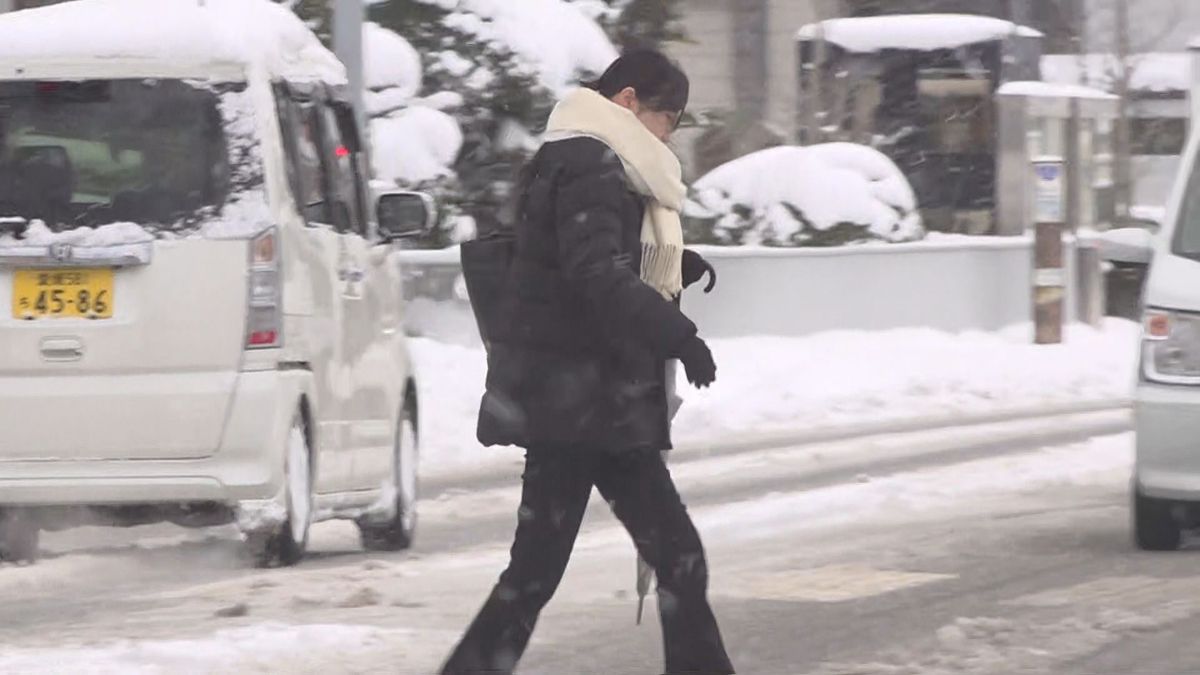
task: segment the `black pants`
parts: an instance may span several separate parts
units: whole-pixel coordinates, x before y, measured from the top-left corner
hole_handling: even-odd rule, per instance
[[[472,673],[511,673],[525,650],[541,610],[551,598],[563,577],[593,486],[599,490],[632,537],[640,554],[656,570],[667,673],[730,674],[733,670],[707,597],[708,574],[704,551],[697,532],[677,492],[660,452],[613,453],[580,449],[542,448],[527,451],[521,508],[510,563],[481,610],[443,669],[444,675]]]

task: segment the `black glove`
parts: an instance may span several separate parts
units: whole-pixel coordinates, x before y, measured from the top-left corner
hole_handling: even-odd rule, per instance
[[[712,291],[716,285],[717,277],[714,267],[699,254],[689,249],[684,249],[682,263],[682,272],[683,286],[687,288],[703,278],[704,274],[708,272],[710,279],[703,292],[708,293]]]
[[[715,382],[717,368],[710,350],[704,341],[696,335],[687,340],[679,350],[678,357],[684,367],[687,379],[692,385],[698,388],[708,387]]]

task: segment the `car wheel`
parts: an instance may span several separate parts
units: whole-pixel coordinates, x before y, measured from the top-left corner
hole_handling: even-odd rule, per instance
[[[31,562],[37,560],[40,535],[40,527],[30,513],[22,510],[0,511],[0,562]]]
[[[407,405],[400,415],[394,445],[392,483],[395,495],[395,508],[393,518],[383,523],[373,523],[365,519],[358,523],[363,547],[372,551],[399,551],[409,549],[414,541],[417,522],[418,473],[418,438],[415,411]]]
[[[285,454],[284,521],[265,531],[248,533],[247,539],[256,564],[263,567],[275,565],[292,566],[301,561],[305,555],[313,514],[313,499],[311,449],[303,418],[298,415],[289,432]]]
[[[1182,526],[1173,512],[1173,502],[1148,497],[1135,489],[1133,503],[1133,522],[1137,547],[1147,551],[1174,551],[1178,549],[1182,538]]]

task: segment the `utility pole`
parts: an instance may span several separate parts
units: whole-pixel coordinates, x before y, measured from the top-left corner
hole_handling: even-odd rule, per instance
[[[360,128],[365,130],[365,84],[363,44],[363,26],[365,19],[365,8],[362,0],[328,0],[332,3],[333,27],[333,44],[335,53],[345,66],[347,70],[351,98],[358,118]]]
[[[1119,107],[1114,136],[1116,155],[1113,168],[1115,200],[1115,217],[1119,227],[1128,222],[1132,197],[1131,134],[1129,111],[1130,103],[1131,66],[1129,11],[1128,0],[1115,0],[1114,10],[1115,14],[1116,77],[1115,86]]]
[[[769,0],[739,0],[733,4],[735,32],[734,37],[734,92],[737,105],[734,128],[738,130],[733,141],[735,152],[738,156],[759,148],[753,147],[766,116],[769,82],[768,37]],[[754,129],[754,134],[745,133]]]

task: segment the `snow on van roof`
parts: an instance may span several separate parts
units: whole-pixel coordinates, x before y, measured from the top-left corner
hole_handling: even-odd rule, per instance
[[[0,15],[0,62],[87,59],[139,60],[189,64],[234,63],[265,68],[270,74],[298,79],[345,83],[345,68],[290,9],[266,0],[76,0],[71,2]]]
[[[980,16],[960,14],[913,14],[833,19],[807,25],[801,28],[797,36],[801,41],[821,39],[837,45],[850,52],[868,53],[889,49],[916,50],[952,49],[971,44],[996,40],[1015,35],[1021,37],[1044,37],[1039,31],[1004,20]]]

